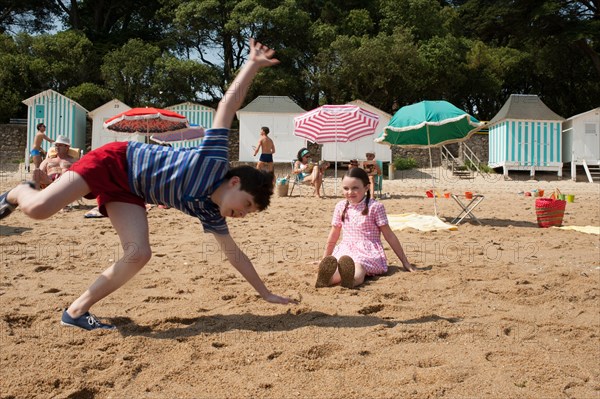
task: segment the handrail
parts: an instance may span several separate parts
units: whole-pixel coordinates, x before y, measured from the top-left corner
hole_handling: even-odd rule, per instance
[[[451,164],[451,170],[453,174],[454,172],[455,165],[460,164],[460,163],[445,146],[444,147],[442,144],[440,153],[441,155],[441,162],[443,166],[444,162],[445,161]]]
[[[479,174],[483,175],[487,175],[487,172],[482,171],[480,167],[481,161],[476,155],[466,144],[467,143],[461,143],[463,157],[470,161],[471,165],[476,169]]]

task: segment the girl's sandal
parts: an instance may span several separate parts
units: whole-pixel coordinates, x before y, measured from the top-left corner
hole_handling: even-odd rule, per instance
[[[316,288],[320,288],[329,286],[331,279],[338,267],[338,263],[336,258],[332,256],[325,256],[321,261],[319,265],[317,279],[315,286]]]
[[[341,285],[346,288],[353,288],[354,286],[355,264],[352,258],[344,255],[344,256],[340,257],[339,262],[339,271],[341,278]]]

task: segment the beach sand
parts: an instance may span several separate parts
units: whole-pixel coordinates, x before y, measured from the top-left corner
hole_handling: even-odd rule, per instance
[[[415,273],[403,272],[398,260],[384,240],[390,266],[388,275],[370,279],[358,289],[350,290],[339,287],[315,289],[316,263],[321,257],[335,203],[342,198],[317,199],[307,196],[275,197],[268,211],[228,222],[233,237],[252,260],[271,291],[300,300],[299,305],[277,305],[264,302],[221,255],[212,236],[202,233],[198,221],[176,210],[153,208],[148,212],[153,259],[133,280],[92,308],[93,313],[118,326],[118,332],[88,332],[59,326],[60,314],[123,251],[108,219],[83,219],[94,203],[59,213],[44,222],[28,219],[18,210],[0,225],[0,398],[347,398],[515,398],[600,398],[600,252],[598,235],[537,226],[534,199],[518,193],[540,188],[548,193],[557,187],[576,198],[566,206],[564,225],[600,225],[599,184],[560,180],[546,173],[536,181],[524,175],[507,182],[496,176],[457,181],[438,170],[437,191],[461,194],[468,190],[486,196],[474,213],[484,224],[461,223],[457,231],[423,232],[411,229],[396,232],[411,261],[420,269]],[[392,197],[381,201],[389,214],[407,213],[434,214],[433,199],[424,197],[431,184],[427,169],[404,173],[401,180],[385,180],[383,190]],[[461,211],[452,199],[437,199],[439,216],[451,220]],[[4,191],[18,182],[18,176],[3,174],[0,187]],[[328,177],[325,187],[331,194],[336,184]]]

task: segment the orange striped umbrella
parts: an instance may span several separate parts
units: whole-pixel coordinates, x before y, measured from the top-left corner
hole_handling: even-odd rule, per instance
[[[189,125],[186,117],[175,112],[168,110],[150,107],[134,108],[116,115],[104,122],[103,127],[114,132],[147,134],[148,135],[160,133],[175,132],[187,129]]]

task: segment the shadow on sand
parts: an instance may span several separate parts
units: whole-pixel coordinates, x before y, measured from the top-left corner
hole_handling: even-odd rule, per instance
[[[264,332],[291,331],[309,326],[328,328],[361,328],[382,325],[391,328],[399,324],[403,325],[429,323],[443,320],[453,323],[459,322],[460,318],[438,316],[434,314],[414,319],[395,321],[369,315],[353,316],[332,315],[316,311],[312,311],[295,315],[289,311],[287,313],[278,315],[256,315],[247,313],[232,315],[213,315],[187,318],[175,317],[166,318],[152,326],[145,326],[137,324],[127,317],[111,318],[111,322],[119,326],[119,333],[124,336],[141,336],[158,339],[178,339],[206,334],[216,334],[239,330],[243,331]]]

